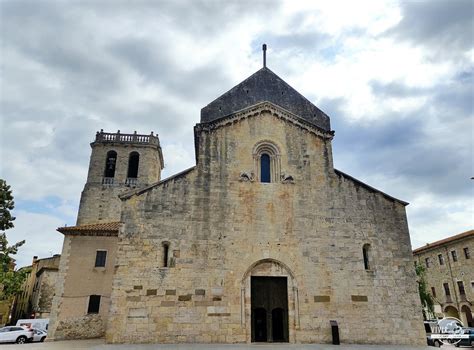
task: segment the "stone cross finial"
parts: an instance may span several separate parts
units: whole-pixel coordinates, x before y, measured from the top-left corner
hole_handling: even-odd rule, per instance
[[[267,45],[265,44],[262,45],[263,55],[263,67],[266,67],[266,55]]]

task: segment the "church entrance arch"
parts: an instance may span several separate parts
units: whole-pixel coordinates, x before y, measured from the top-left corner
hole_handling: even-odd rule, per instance
[[[244,275],[242,282],[241,304],[242,306],[242,325],[246,330],[248,342],[295,342],[295,332],[299,327],[298,302],[298,291],[295,279],[290,269],[284,264],[279,261],[272,259],[265,259],[252,264]]]

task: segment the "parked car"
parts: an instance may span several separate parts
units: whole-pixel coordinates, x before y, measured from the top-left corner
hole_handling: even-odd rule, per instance
[[[45,318],[43,319],[19,319],[16,324],[16,326],[25,326],[29,328],[36,328],[48,331],[49,319],[50,318]]]
[[[33,342],[44,342],[47,336],[47,332],[41,329],[35,328],[33,328]]]
[[[474,347],[474,328],[463,328],[464,332],[462,333],[466,334],[469,334],[469,338],[465,338],[461,339],[461,341],[455,344],[456,347],[463,346],[469,346]]]
[[[431,336],[434,327],[436,330],[437,325],[437,321],[424,321],[424,328],[425,326],[427,344],[428,346],[441,347],[442,344],[440,340],[438,339],[433,339]]]
[[[21,344],[32,341],[33,337],[33,330],[17,326],[8,326],[6,327],[0,328],[0,343],[17,343]]]

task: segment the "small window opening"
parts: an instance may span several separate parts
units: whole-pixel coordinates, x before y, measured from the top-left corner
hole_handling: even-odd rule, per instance
[[[435,287],[431,287],[432,296],[436,298],[436,292]]]
[[[440,254],[438,255],[439,263],[440,265],[444,265],[444,258],[442,254]]]
[[[425,257],[425,262],[426,268],[430,268],[430,263],[431,265],[430,259],[428,256],[426,259]]]
[[[169,249],[169,242],[163,242],[163,267],[168,267]]]
[[[127,177],[130,178],[136,178],[138,177],[139,157],[139,153],[137,152],[132,152],[131,154],[130,152],[128,167],[128,173]]]
[[[465,257],[465,259],[470,259],[470,252],[468,247],[467,247],[463,248],[463,249]]]
[[[363,247],[363,254],[364,266],[365,270],[370,270],[370,266],[369,255],[370,246],[369,244],[365,244]]]
[[[110,151],[107,153],[106,160],[106,164],[104,173],[104,177],[109,178],[113,178],[115,174],[116,165],[117,153],[114,151]]]
[[[462,281],[457,281],[459,292],[461,296],[465,296],[466,292],[465,294],[465,290],[464,285]]]
[[[261,167],[260,178],[262,183],[269,183],[271,182],[270,169],[270,157],[269,155],[265,153],[261,155],[260,163]]]
[[[450,289],[448,283],[443,283],[443,285],[445,293],[446,296],[450,296]]]
[[[89,315],[91,313],[99,313],[101,296],[99,295],[90,295],[89,300],[88,311]]]
[[[107,251],[99,250],[95,252],[97,253],[96,254],[95,267],[105,267],[106,263]]]
[[[451,250],[451,254],[452,256],[453,262],[456,262],[458,260],[456,251],[454,249],[452,252]]]

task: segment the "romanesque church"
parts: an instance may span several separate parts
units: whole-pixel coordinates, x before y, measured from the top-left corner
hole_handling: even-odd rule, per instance
[[[341,342],[424,345],[425,341],[420,304],[418,297],[404,202],[380,191],[334,168],[331,143],[334,136],[329,117],[265,66],[203,108],[200,121],[194,128],[195,166],[165,179],[160,179],[165,160],[157,134],[148,135],[98,132],[93,140],[88,176],[82,195],[76,226],[58,228],[64,236],[59,277],[50,325],[50,337],[56,339],[104,337],[108,343],[239,343],[262,342],[331,343],[331,320],[337,321]]]

